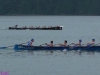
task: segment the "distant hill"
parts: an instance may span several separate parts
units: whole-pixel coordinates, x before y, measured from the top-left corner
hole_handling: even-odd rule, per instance
[[[0,15],[100,15],[100,0],[0,0]]]

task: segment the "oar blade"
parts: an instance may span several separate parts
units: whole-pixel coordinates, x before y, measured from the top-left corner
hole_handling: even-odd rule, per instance
[[[4,49],[8,47],[0,47],[0,49]]]

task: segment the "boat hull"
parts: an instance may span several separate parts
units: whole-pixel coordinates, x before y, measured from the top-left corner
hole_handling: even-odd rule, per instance
[[[66,50],[70,51],[71,50],[75,50],[88,51],[100,51],[100,46],[96,46],[86,47],[87,46],[74,47],[73,46],[61,47],[55,46],[55,47],[41,46],[33,46],[19,45],[15,45],[14,48],[15,51],[22,50],[31,50],[35,51],[42,50],[62,50],[60,51]]]
[[[12,30],[62,30],[62,27],[58,27],[46,28],[14,28],[10,27],[7,29]]]

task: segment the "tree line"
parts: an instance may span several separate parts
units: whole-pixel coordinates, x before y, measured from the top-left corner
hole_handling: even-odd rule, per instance
[[[100,0],[0,0],[0,15],[100,15]]]

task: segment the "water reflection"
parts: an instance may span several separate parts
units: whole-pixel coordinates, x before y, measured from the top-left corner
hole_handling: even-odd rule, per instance
[[[55,51],[51,50],[53,51],[24,51],[20,53],[22,54],[27,53],[31,55],[38,54],[42,54],[46,53],[44,54],[49,55],[58,54],[56,53],[61,54],[68,54],[72,53],[76,55],[76,54],[79,55],[85,54],[90,55],[97,53],[100,53],[100,52],[93,52],[81,51],[73,51],[75,50],[71,51],[66,51],[68,50],[64,51]],[[11,53],[6,53],[9,54]],[[18,51],[18,53],[19,53],[19,52]]]
[[[0,56],[9,57],[21,57],[34,56],[46,56],[51,55],[58,56],[65,55],[70,56],[68,55],[72,56],[79,55],[79,56],[86,55],[94,55],[100,53],[100,52],[97,52],[93,51],[95,52],[89,51],[90,52],[84,51],[79,51],[81,50],[75,51],[76,50],[69,51],[65,50],[61,51],[60,50],[56,51],[50,50],[52,51],[22,51],[18,52],[12,51],[0,51]]]

